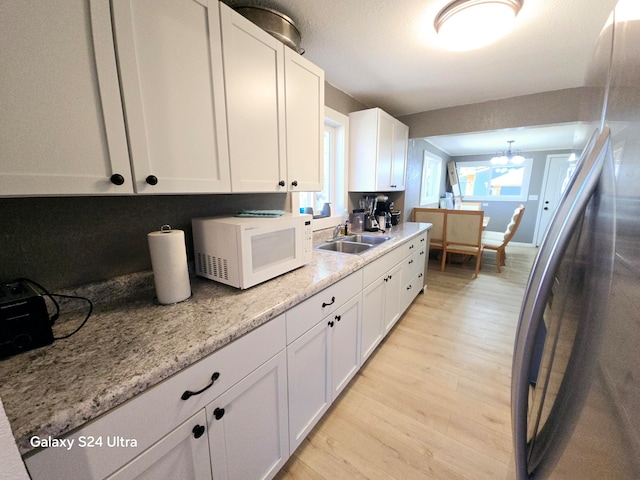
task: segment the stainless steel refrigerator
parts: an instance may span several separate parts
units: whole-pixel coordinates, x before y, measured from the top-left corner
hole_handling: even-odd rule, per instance
[[[585,118],[593,120],[593,134],[581,157],[548,228],[532,269],[522,305],[514,352],[512,384],[512,416],[515,452],[515,475],[516,479],[591,480],[640,479],[640,0],[621,0],[600,36],[587,77],[588,93],[583,110]]]

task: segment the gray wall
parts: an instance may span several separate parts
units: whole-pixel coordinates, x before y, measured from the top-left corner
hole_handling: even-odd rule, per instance
[[[580,121],[578,120],[591,121],[598,116],[602,108],[601,90],[583,87],[528,95],[493,101],[447,108],[403,116],[398,119],[408,125],[410,138],[420,138],[432,136],[475,132],[518,127],[526,127]]]
[[[445,190],[446,165],[450,158],[449,156],[434,146],[425,139],[410,139],[409,142],[407,160],[407,177],[405,190],[404,209],[402,218],[406,221],[410,221],[412,218],[413,208],[419,207],[423,159],[425,150],[439,156],[443,159],[442,166],[442,176],[440,190],[442,194]]]

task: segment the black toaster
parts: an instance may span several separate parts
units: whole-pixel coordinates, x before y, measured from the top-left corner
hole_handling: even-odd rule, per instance
[[[35,348],[51,344],[54,340],[51,323],[44,297],[39,293],[28,283],[24,281],[15,281],[13,282],[0,284],[0,359],[4,358]]]

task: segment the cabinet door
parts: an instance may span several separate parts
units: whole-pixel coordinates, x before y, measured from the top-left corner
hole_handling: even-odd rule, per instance
[[[209,429],[209,438],[212,470],[214,479],[236,480],[255,479],[268,479],[274,476],[289,457],[287,405],[287,369],[285,351],[283,350],[206,407]]]
[[[230,192],[230,183],[223,82],[219,13],[217,1],[175,0],[113,0],[114,27],[136,189],[137,193],[185,193]]]
[[[0,31],[0,61],[3,71],[0,82],[2,147],[0,151],[0,196],[31,195],[124,194],[133,192],[114,50],[109,2],[97,0],[2,2],[3,25]],[[109,178],[114,174],[119,175],[123,183],[117,186]]]
[[[408,143],[408,126],[405,125],[397,121],[394,122],[393,141],[393,154],[391,166],[391,189],[401,191],[405,190],[406,167]]]
[[[361,364],[363,364],[383,338],[384,328],[384,304],[385,286],[387,282],[385,276],[375,281],[364,290],[362,296],[363,305],[362,310],[361,333],[361,345],[360,349],[361,355]]]
[[[324,116],[324,71],[289,48],[285,48],[285,75],[286,129],[286,147],[288,188],[293,191],[321,191],[323,187],[323,165],[324,161],[323,148]]]
[[[286,158],[284,150],[285,143],[284,110],[284,45],[260,28],[224,4],[220,3],[228,134],[232,189],[235,192],[270,192],[287,191],[286,180]]]
[[[207,440],[206,430],[207,418],[203,409],[129,463],[107,478],[107,480],[154,480],[162,478],[168,478],[186,480],[203,480],[212,478],[211,466],[209,458],[209,444]]]
[[[361,364],[360,359],[360,343],[361,299],[361,295],[357,295],[341,308],[327,318],[333,323],[331,332],[332,380],[332,402],[336,398],[357,372]]]
[[[287,347],[289,403],[290,452],[294,451],[329,407],[332,399],[331,372],[331,367],[332,360],[329,349],[329,342],[331,330],[327,319],[321,321],[314,327]]]
[[[402,263],[397,265],[389,271],[387,278],[389,280],[385,283],[384,320],[384,333],[386,334],[393,326],[397,321],[403,312],[401,308],[402,303],[402,289],[403,285],[402,280]]]
[[[394,159],[393,155],[394,143],[394,126],[395,120],[394,118],[379,110],[378,121],[378,145],[376,170],[377,172],[377,189],[384,191],[392,190],[392,163]]]

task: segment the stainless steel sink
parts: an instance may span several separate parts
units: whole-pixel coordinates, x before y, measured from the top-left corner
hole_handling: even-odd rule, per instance
[[[374,247],[391,239],[391,237],[368,234],[352,234],[327,241],[315,247],[316,249],[323,250],[332,251],[340,253],[355,254],[360,254]]]
[[[344,240],[367,244],[376,245],[383,243],[391,239],[392,237],[369,234],[352,234],[345,237],[344,236]]]
[[[326,242],[316,247],[318,249],[350,254],[360,254],[368,250],[373,247],[373,245],[362,243],[347,241],[343,240],[334,241]]]

